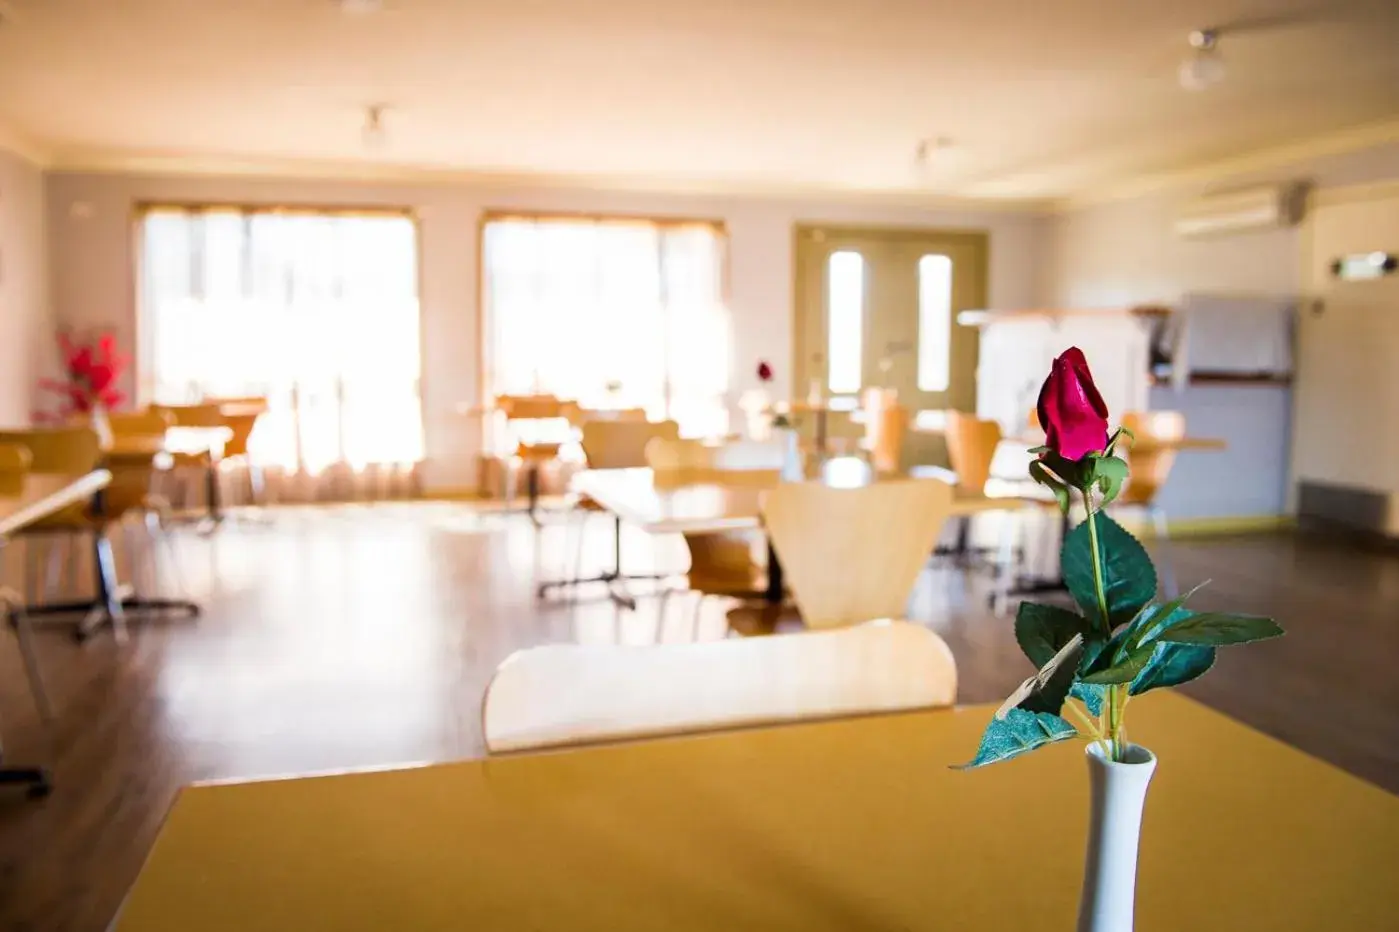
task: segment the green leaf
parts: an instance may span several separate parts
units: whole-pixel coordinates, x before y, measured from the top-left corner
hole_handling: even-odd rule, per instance
[[[1107,515],[1099,513],[1095,517],[1103,553],[1103,571],[1105,592],[1114,626],[1130,620],[1156,595],[1157,581],[1155,570],[1145,550],[1135,538]],[[1063,575],[1072,596],[1088,617],[1097,619],[1098,610],[1093,577],[1093,558],[1087,521],[1076,526],[1066,538],[1061,555]]]
[[[1052,743],[1077,737],[1078,733],[1071,724],[1056,715],[1031,712],[1020,709],[1010,709],[1003,718],[993,718],[984,731],[976,756],[968,763],[954,766],[954,769],[970,769],[1009,759]]]
[[[1280,636],[1285,632],[1271,617],[1224,613],[1191,614],[1161,631],[1157,637],[1160,641],[1184,644],[1225,645],[1245,643]]]
[[[1143,608],[1128,626],[1123,644],[1128,647],[1135,647],[1154,641],[1166,627],[1179,622],[1193,614],[1183,608],[1186,601],[1207,584],[1208,580],[1201,583],[1179,596],[1159,606],[1149,604]]]
[[[1082,677],[1082,682],[1095,685],[1113,685],[1131,682],[1146,666],[1154,653],[1155,644],[1131,650],[1121,659],[1106,668]]]
[[[1113,456],[1104,456],[1093,461],[1092,481],[1096,483],[1103,497],[1102,505],[1110,504],[1118,495],[1122,485],[1127,478],[1129,473],[1127,461]]]
[[[1086,619],[1067,609],[1051,605],[1023,602],[1018,607],[1015,622],[1015,636],[1023,652],[1036,668],[1042,668],[1076,634],[1082,633],[1090,626]]]
[[[1137,695],[1156,688],[1176,686],[1199,677],[1211,667],[1215,659],[1216,649],[1210,646],[1179,644],[1157,642],[1148,663],[1130,684],[1129,695]]]
[[[1068,487],[1051,474],[1040,460],[1033,460],[1029,467],[1029,474],[1035,482],[1048,488],[1053,492],[1060,508],[1061,512],[1067,513],[1070,506],[1070,493]]]
[[[1107,691],[1107,687],[1079,682],[1073,683],[1069,694],[1083,703],[1089,714],[1096,717],[1101,714]]]
[[[1115,452],[1115,448],[1121,437],[1125,436],[1134,441],[1135,437],[1134,432],[1127,428],[1120,426],[1111,436],[1105,449],[1105,455],[1112,456]]]

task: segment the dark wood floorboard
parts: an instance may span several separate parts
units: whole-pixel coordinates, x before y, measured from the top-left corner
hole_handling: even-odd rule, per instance
[[[228,526],[209,539],[183,535],[178,542],[187,586],[208,608],[203,619],[142,625],[121,649],[104,637],[79,647],[59,629],[41,633],[41,656],[59,714],[51,729],[40,726],[25,688],[12,638],[0,639],[0,704],[8,759],[47,762],[55,774],[56,791],[43,803],[0,791],[0,930],[58,932],[104,929],[138,871],[178,787],[189,782],[457,759],[480,755],[479,698],[494,666],[514,649],[550,641],[651,643],[723,636],[723,603],[709,602],[696,631],[690,597],[675,597],[662,625],[650,600],[636,613],[616,611],[606,603],[536,605],[532,582],[565,570],[571,532],[555,525],[537,537],[521,517],[477,516],[463,505],[421,504],[276,511],[272,527]],[[1187,693],[1261,730],[1399,793],[1399,558],[1305,537],[1278,535],[1177,544],[1173,549],[1183,583],[1214,579],[1197,604],[1274,614],[1290,632],[1282,641],[1222,651],[1217,668]],[[910,613],[943,634],[958,659],[963,702],[999,700],[1028,673],[1007,620],[985,611],[987,579],[934,568],[920,582]],[[625,546],[631,567],[684,567],[683,548],[631,534]],[[609,527],[598,520],[588,530],[589,558],[607,559]]]

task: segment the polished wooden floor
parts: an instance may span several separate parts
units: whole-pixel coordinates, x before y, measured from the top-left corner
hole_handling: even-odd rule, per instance
[[[648,599],[637,612],[617,611],[606,601],[538,606],[531,595],[535,580],[565,571],[571,532],[553,525],[537,536],[524,518],[478,514],[465,505],[425,504],[277,510],[270,525],[229,525],[208,539],[185,533],[177,540],[184,585],[208,607],[199,621],[144,624],[123,649],[104,636],[79,647],[60,629],[41,633],[41,657],[59,713],[51,728],[41,728],[26,691],[11,638],[0,639],[0,702],[7,758],[51,765],[57,788],[45,802],[27,801],[20,792],[0,793],[0,931],[103,930],[138,871],[177,789],[190,781],[245,778],[464,758],[481,754],[479,697],[496,663],[517,648],[550,641],[649,643],[724,636],[723,603],[707,602],[697,624],[690,598],[674,598],[663,622]],[[1216,671],[1187,690],[1192,696],[1337,765],[1399,793],[1399,559],[1324,540],[1278,535],[1177,544],[1174,555],[1184,583],[1213,578],[1198,604],[1274,614],[1290,632],[1286,639],[1223,652]],[[910,614],[944,634],[959,662],[963,702],[999,700],[1028,672],[1007,620],[985,611],[986,579],[934,568],[919,583]],[[630,569],[684,566],[681,546],[630,534],[625,549]],[[603,562],[609,551],[608,525],[599,520],[588,530],[589,554]]]

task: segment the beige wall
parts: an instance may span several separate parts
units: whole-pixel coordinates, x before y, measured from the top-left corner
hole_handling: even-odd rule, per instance
[[[1399,495],[1399,379],[1399,275],[1372,281],[1339,282],[1330,274],[1330,263],[1341,256],[1381,251],[1399,255],[1399,184],[1382,191],[1373,186],[1358,190],[1339,190],[1315,209],[1309,224],[1308,289],[1319,301],[1299,319],[1299,350],[1293,446],[1294,474],[1298,481],[1312,480]],[[1387,532],[1399,535],[1399,509],[1395,509]]]
[[[1303,283],[1303,256],[1299,230],[1293,228],[1190,241],[1177,238],[1170,228],[1178,205],[1206,191],[1204,184],[1059,213],[1047,225],[1044,297],[1057,306],[1081,308],[1117,307],[1140,303],[1174,303],[1190,291],[1239,292],[1287,295],[1298,293]],[[1354,152],[1314,159],[1282,168],[1243,174],[1209,183],[1208,190],[1221,190],[1258,183],[1303,180],[1321,188],[1399,178],[1399,141]]]
[[[25,425],[36,402],[36,382],[55,356],[48,302],[44,225],[44,184],[41,170],[16,155],[0,149],[0,425]]]
[[[421,221],[424,393],[428,485],[435,488],[457,488],[473,483],[477,438],[454,409],[460,401],[477,401],[478,360],[477,228],[482,211],[494,208],[680,215],[724,220],[730,233],[730,295],[734,322],[735,396],[753,384],[753,362],[769,358],[781,373],[790,371],[792,295],[792,227],[796,221],[901,225],[987,230],[991,239],[990,301],[995,306],[1023,306],[1033,302],[1044,272],[1040,254],[1045,220],[1026,213],[939,211],[771,200],[686,197],[576,190],[487,188],[451,184],[401,185],[60,173],[48,177],[48,199],[54,309],[59,320],[75,325],[114,327],[126,347],[135,345],[131,220],[133,204],[142,200],[215,201],[407,206],[416,210]]]

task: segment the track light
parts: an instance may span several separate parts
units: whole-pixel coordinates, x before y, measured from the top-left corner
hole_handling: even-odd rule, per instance
[[[1178,74],[1179,82],[1184,89],[1192,91],[1203,91],[1223,80],[1226,72],[1225,64],[1218,50],[1218,31],[1214,29],[1203,29],[1192,32],[1189,37],[1189,43],[1193,51],[1180,65]]]

